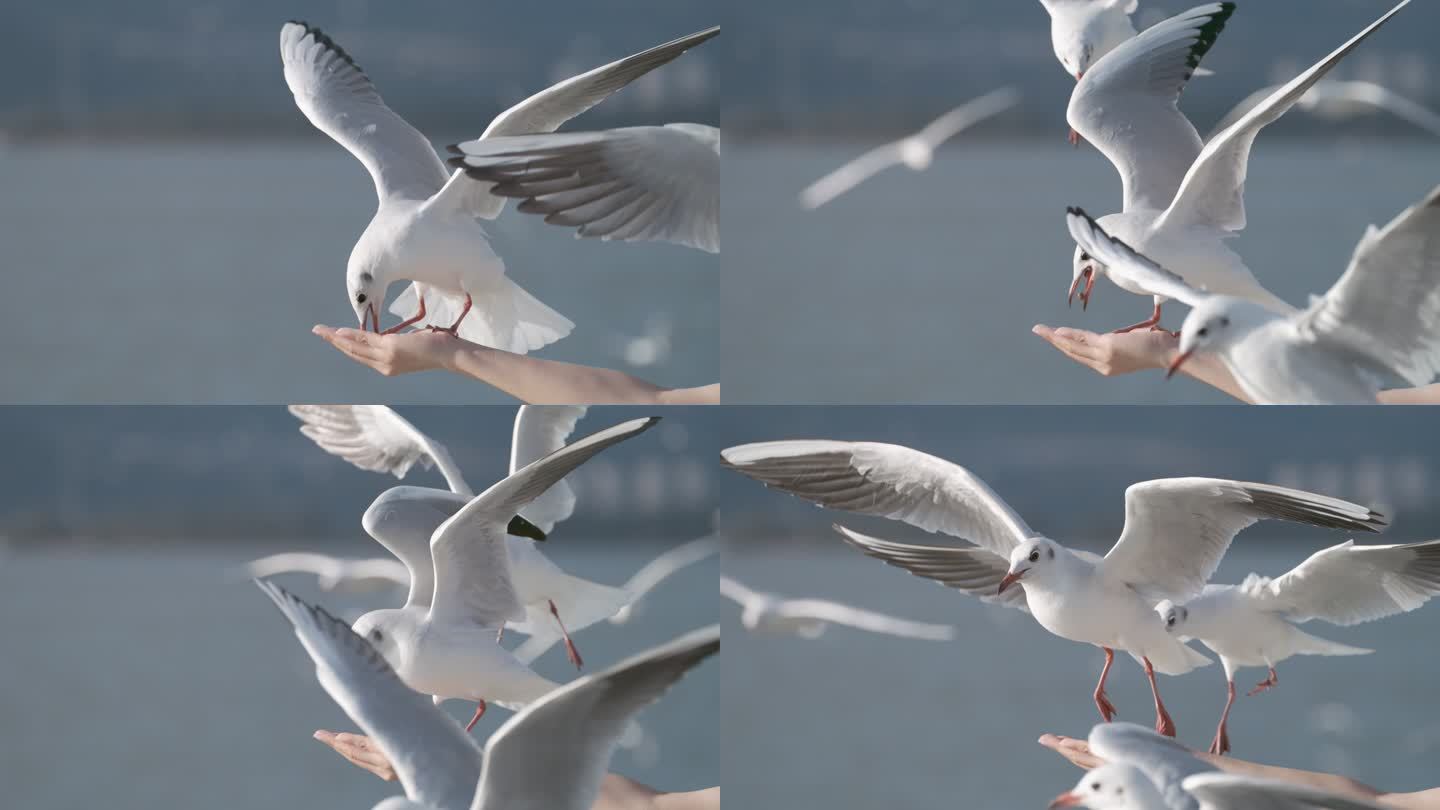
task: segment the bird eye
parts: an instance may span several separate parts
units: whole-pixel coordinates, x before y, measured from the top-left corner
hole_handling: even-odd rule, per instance
[[[356,298],[357,303],[363,304],[367,301],[367,297],[365,293],[359,293]]]
[[[370,636],[372,640],[378,642],[383,641],[383,635],[380,629],[376,628],[371,632]]]
[[[1029,554],[1029,559],[1032,563],[1038,561],[1039,557],[1039,550],[1034,550]]]
[[[1082,250],[1080,257],[1082,261],[1089,261],[1092,257],[1086,251]]]
[[[1091,787],[1093,791],[1099,792],[1102,787],[1101,783],[1097,782],[1092,783]]]
[[[1197,332],[1197,336],[1202,337],[1206,337],[1208,333],[1208,327],[1201,327]]]
[[[1172,615],[1172,616],[1167,617],[1167,626],[1172,626],[1176,623],[1176,618]]]

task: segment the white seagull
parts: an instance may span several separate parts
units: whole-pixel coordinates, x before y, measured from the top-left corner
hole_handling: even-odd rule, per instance
[[[715,127],[690,123],[673,123],[662,126],[642,126],[590,132],[508,136],[467,141],[449,147],[460,156],[450,159],[450,166],[464,170],[471,178],[494,183],[491,194],[520,200],[518,212],[544,215],[547,223],[577,228],[577,236],[626,241],[667,241],[714,253],[720,250],[720,167],[721,131]]]
[[[291,623],[306,652],[315,662],[318,682],[382,752],[393,767],[406,797],[385,799],[376,810],[592,810],[616,744],[636,713],[656,701],[693,667],[720,650],[719,626],[698,629],[633,657],[600,673],[581,677],[544,695],[503,724],[489,739],[484,750],[426,698],[408,688],[384,657],[340,620],[268,582],[257,582]]]
[[[1217,768],[1199,759],[1179,742],[1131,723],[1116,722],[1094,725],[1087,739],[1091,752],[1107,763],[1087,773],[1071,791],[1056,798],[1051,807],[1082,805],[1097,810],[1198,810],[1199,802],[1183,788],[1184,779],[1197,774],[1214,772]]]
[[[316,575],[321,590],[362,593],[408,586],[410,581],[406,567],[395,558],[372,558],[364,559],[342,558],[327,554],[304,552],[283,552],[256,559],[246,564],[247,574],[253,578],[263,578],[285,573],[304,573]]]
[[[410,570],[431,571],[430,539],[436,528],[468,502],[474,494],[444,445],[421,432],[388,407],[376,405],[291,406],[291,412],[305,423],[300,430],[326,450],[364,469],[394,474],[401,479],[416,462],[439,468],[452,490],[405,486],[391,488],[376,498],[361,519],[366,532],[397,556]],[[569,631],[578,631],[614,614],[635,597],[635,593],[571,575],[549,560],[532,540],[543,540],[552,528],[572,514],[576,498],[568,482],[562,480],[527,505],[508,527],[507,545],[513,581],[526,612],[526,619],[506,627],[533,637],[515,652],[527,664],[561,640],[577,669],[583,663]],[[561,448],[587,410],[582,406],[522,406],[517,413],[512,440],[509,473]]]
[[[1354,80],[1326,80],[1315,83],[1297,102],[1297,108],[1317,117],[1338,120],[1378,111],[1386,112],[1408,122],[1432,135],[1440,137],[1440,115],[1418,103],[1374,82]],[[1279,85],[1273,85],[1259,90],[1236,105],[1214,129],[1214,133],[1219,133],[1236,121],[1256,105],[1279,89]]]
[[[1107,54],[1075,87],[1066,115],[1072,126],[1095,145],[1117,169],[1123,182],[1123,211],[1100,218],[1105,229],[1183,278],[1192,287],[1245,300],[1276,314],[1292,314],[1296,309],[1261,286],[1243,260],[1224,244],[1247,224],[1242,192],[1251,148],[1259,131],[1289,110],[1308,89],[1410,0],[1403,2],[1267,98],[1229,128],[1204,145],[1192,124],[1175,105],[1193,70],[1213,44],[1235,7],[1232,2],[1208,4],[1163,21]],[[1084,284],[1081,299],[1087,303],[1097,275],[1108,275],[1105,264],[1077,248],[1074,254],[1070,297]],[[1117,285],[1132,293],[1153,296],[1152,316],[1121,331],[1158,326],[1164,294],[1111,276]]]
[[[487,700],[510,706],[532,702],[557,685],[536,674],[498,643],[506,623],[525,621],[526,613],[512,579],[506,530],[511,518],[541,493],[600,451],[647,430],[658,418],[634,420],[594,433],[523,467],[474,498],[436,528],[430,542],[429,569],[419,559],[400,555],[410,570],[411,591],[405,607],[372,611],[357,619],[353,629],[372,643],[412,688],[440,699],[469,699],[479,703],[471,728],[484,712]]]
[[[881,171],[895,165],[902,164],[913,171],[923,171],[931,165],[935,150],[946,141],[963,131],[1014,106],[1019,100],[1018,91],[1008,87],[994,91],[959,106],[936,119],[917,133],[872,149],[816,181],[801,192],[800,197],[803,208],[813,209],[825,204]]]
[[[1067,73],[1079,81],[1095,62],[1126,41],[1136,36],[1137,32],[1130,15],[1136,11],[1139,0],[1040,0],[1051,18],[1051,39],[1056,58]]]
[[[1277,579],[1251,574],[1239,585],[1207,585],[1200,595],[1181,605],[1166,599],[1154,608],[1169,632],[1183,639],[1197,639],[1219,657],[1227,680],[1227,699],[1210,753],[1223,754],[1231,750],[1226,725],[1236,695],[1235,672],[1243,666],[1267,667],[1269,676],[1248,693],[1253,696],[1277,685],[1276,665],[1294,655],[1360,655],[1373,651],[1329,641],[1303,632],[1295,624],[1316,620],[1347,627],[1416,609],[1440,592],[1440,539],[1416,544],[1358,546],[1349,541],[1320,551]]]
[[[827,507],[889,518],[968,540],[974,546],[942,547],[893,543],[837,527],[847,541],[871,557],[984,599],[1031,612],[1041,626],[1060,637],[1101,647],[1106,658],[1093,698],[1104,721],[1116,713],[1103,691],[1115,649],[1127,652],[1144,666],[1154,697],[1157,730],[1173,737],[1175,727],[1159,696],[1154,673],[1182,674],[1211,661],[1166,632],[1154,619],[1153,606],[1161,598],[1185,599],[1200,593],[1236,534],[1261,519],[1279,519],[1332,528],[1375,532],[1384,520],[1367,508],[1338,499],[1271,485],[1203,478],[1163,479],[1132,484],[1125,492],[1125,527],[1106,557],[1071,549],[1040,535],[978,477],[958,465],[909,448],[879,443],[802,440],[749,444],[722,450],[725,465],[768,485]]]
[[[1081,250],[1107,264],[1111,277],[1148,288],[1193,307],[1181,327],[1178,351],[1166,371],[1169,377],[1196,354],[1218,357],[1251,401],[1261,404],[1374,404],[1381,388],[1397,377],[1416,387],[1429,383],[1440,373],[1440,190],[1438,186],[1423,200],[1401,213],[1382,230],[1371,226],[1362,237],[1345,272],[1324,296],[1314,297],[1306,310],[1281,316],[1244,299],[1202,292],[1106,231],[1079,209],[1070,209],[1066,222]]]
[[[955,639],[955,628],[951,626],[910,621],[827,600],[782,598],[772,594],[756,592],[728,577],[720,576],[720,594],[742,606],[741,622],[746,629],[754,632],[794,635],[807,639],[818,639],[832,623],[879,634],[934,641],[946,641]]]
[[[354,247],[345,270],[347,294],[361,327],[380,331],[380,310],[391,282],[413,281],[412,294],[396,300],[402,314],[413,304],[418,309],[388,333],[413,324],[433,325],[471,341],[522,354],[560,339],[570,332],[574,324],[511,281],[478,220],[498,217],[506,199],[491,193],[489,185],[470,179],[462,172],[449,173],[427,138],[386,106],[368,77],[340,46],[318,29],[304,22],[289,22],[281,28],[280,45],[285,79],[301,111],[316,126],[357,157],[373,177],[379,202],[378,211]],[[499,114],[481,137],[552,131],[646,73],[716,34],[714,29],[676,40],[563,81]]]

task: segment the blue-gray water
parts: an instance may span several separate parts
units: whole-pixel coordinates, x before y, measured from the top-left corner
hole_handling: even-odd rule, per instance
[[[8,274],[0,318],[10,351],[1,401],[12,402],[499,402],[509,397],[474,381],[436,372],[387,379],[351,361],[309,333],[314,324],[354,326],[342,279],[349,251],[375,211],[374,187],[360,163],[318,132],[302,141],[18,146],[0,154],[0,249]],[[600,243],[513,211],[486,225],[512,279],[577,324],[573,333],[537,356],[625,370],[666,386],[702,385],[718,381],[718,256],[667,244]],[[635,369],[624,366],[620,340],[644,333],[647,320],[660,315],[674,324],[673,354],[660,365]]]
[[[744,325],[722,331],[726,402],[1195,403],[1226,401],[1226,397],[1190,379],[1163,380],[1158,371],[1107,379],[1077,365],[1029,332],[1037,322],[1104,331],[1138,321],[1149,313],[1149,303],[1101,280],[1088,313],[1065,308],[1073,248],[1063,223],[1065,206],[1079,205],[1098,215],[1119,209],[1120,185],[1112,166],[1088,145],[1077,151],[1065,146],[1063,114],[1057,110],[1054,141],[957,141],[923,175],[893,168],[814,212],[802,211],[796,195],[805,186],[871,145],[733,144],[727,147],[723,212],[729,237],[722,308],[727,321]],[[1303,305],[1310,293],[1323,293],[1339,277],[1367,224],[1387,222],[1440,182],[1440,145],[1416,141],[1299,141],[1261,137],[1252,155],[1246,193],[1249,226],[1232,244],[1264,284],[1287,300]],[[1177,329],[1186,310],[1171,304],[1162,322]]]
[[[233,566],[247,558],[279,549],[268,545],[197,546],[184,551],[58,551],[0,557],[0,647],[0,728],[0,784],[5,785],[6,806],[40,808],[81,807],[253,807],[360,808],[401,790],[353,767],[309,736],[315,729],[356,730],[315,680],[314,667],[281,615]],[[619,751],[611,769],[663,790],[690,790],[719,783],[718,666],[714,660],[699,667],[638,719],[659,747],[641,758]],[[717,620],[717,558],[681,571],[654,591],[642,612],[622,627],[603,622],[574,636],[590,672],[596,671],[637,652]],[[617,585],[666,546],[617,538],[572,536],[546,546],[552,559],[572,573]],[[320,592],[311,579],[296,575],[278,579],[287,588],[338,613],[386,604],[386,596],[361,598]],[[536,664],[545,676],[567,681],[576,675],[557,646]],[[372,542],[357,540],[347,546],[323,545],[325,551],[362,556],[378,551]],[[474,733],[482,740],[510,714],[497,708],[483,720]],[[446,703],[451,714],[466,720],[474,706]]]
[[[1039,808],[1076,783],[1081,772],[1035,742],[1045,731],[1083,737],[1098,719],[1090,696],[1103,659],[1099,651],[1051,636],[1020,612],[991,606],[850,552],[785,552],[783,538],[771,538],[769,551],[726,552],[725,573],[753,588],[791,595],[832,598],[907,618],[956,624],[960,638],[948,643],[909,641],[832,628],[816,641],[746,634],[732,604],[721,605],[727,654],[723,666],[724,783],[727,803],[738,807],[911,808],[962,807],[971,810]],[[1440,609],[1432,604],[1413,613],[1355,628],[1307,625],[1317,635],[1378,650],[1374,655],[1344,658],[1298,657],[1279,665],[1279,687],[1257,698],[1239,698],[1231,716],[1231,739],[1238,757],[1279,765],[1343,773],[1384,790],[1403,791],[1434,787],[1440,753],[1440,713],[1431,697],[1440,665],[1433,641]],[[1162,677],[1159,686],[1184,743],[1196,748],[1208,745],[1224,701],[1224,674],[1216,664],[1180,677]],[[1304,543],[1235,543],[1216,580],[1235,581],[1251,570],[1277,575],[1324,545],[1342,539],[1319,532]],[[1123,719],[1149,726],[1154,718],[1142,669],[1124,656],[1118,658],[1107,689]],[[1242,669],[1237,680],[1247,688],[1265,672]]]

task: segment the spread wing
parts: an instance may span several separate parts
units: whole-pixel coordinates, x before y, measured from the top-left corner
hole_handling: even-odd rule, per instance
[[[1315,300],[1297,322],[1299,332],[1317,341],[1332,343],[1374,359],[1417,386],[1431,382],[1440,371],[1440,187],[1435,188],[1425,199],[1403,212],[1383,229],[1370,228],[1360,241],[1345,273],[1325,295]]]
[[[509,810],[519,807],[553,810],[590,810],[597,797],[614,748],[636,713],[660,699],[677,681],[706,658],[720,651],[720,630],[717,624],[685,635],[625,661],[601,673],[581,677],[549,693],[512,717],[489,740],[474,810]]]
[[[720,28],[716,26],[657,46],[567,79],[544,90],[507,109],[495,118],[480,137],[484,138],[552,132],[567,121],[590,109],[641,76],[673,60],[688,50],[718,35]],[[487,219],[494,219],[503,208],[505,198],[492,194],[489,183],[474,180],[457,170],[430,204],[453,207]]]
[[[918,622],[902,619],[836,602],[817,599],[793,599],[780,602],[775,609],[777,615],[785,619],[808,621],[812,620],[826,623],[843,625],[874,633],[923,640],[939,641],[954,640],[956,630],[953,626]]]
[[[321,608],[307,604],[273,583],[256,580],[256,584],[272,599],[293,626],[295,633],[316,665],[317,679],[330,696],[379,748],[392,765],[408,799],[432,807],[466,807],[470,802],[480,775],[481,751],[471,738],[427,697],[407,687],[370,643],[354,633],[350,627]]]
[[[932,532],[943,532],[967,540],[1007,559],[1011,549],[1035,535],[1024,521],[987,484],[966,469],[939,458],[908,448],[892,444],[812,440],[755,443],[732,447],[721,452],[724,465],[779,490],[830,508],[897,519]]]
[[[1070,126],[1103,153],[1121,176],[1125,209],[1164,210],[1171,202],[1193,160],[1201,153],[1202,142],[1194,126],[1178,109],[1179,96],[1235,9],[1234,3],[1226,2],[1198,6],[1154,25],[1102,56],[1076,84],[1066,112]]]
[[[1199,800],[1202,810],[1384,810],[1383,806],[1369,801],[1335,795],[1315,788],[1294,783],[1219,772],[1194,775],[1184,780],[1183,786],[1186,791]]]
[[[311,123],[359,159],[372,176],[381,204],[392,198],[425,200],[446,184],[447,170],[426,137],[388,108],[367,76],[344,50],[320,30],[304,22],[291,21],[281,27],[280,46],[285,80],[293,94],[297,105]]]
[[[997,593],[1000,582],[1008,570],[1008,560],[983,548],[953,548],[897,543],[861,534],[835,524],[834,529],[851,545],[867,555],[921,577],[926,578],[977,597],[986,602],[1015,608],[1028,612],[1023,586],[1009,589],[1003,593]]]
[[[1214,572],[1236,534],[1259,520],[1278,519],[1322,527],[1375,533],[1386,524],[1382,516],[1368,508],[1339,499],[1273,485],[1208,478],[1170,478],[1137,483],[1126,489],[1126,519],[1120,538],[1104,558],[1100,571],[1153,597],[1185,602],[1200,592]]]
[[[578,236],[629,241],[668,241],[712,252],[719,252],[720,130],[695,124],[672,124],[589,132],[509,136],[468,141],[450,148],[461,154],[449,162],[475,179],[493,182],[492,194],[520,200],[517,211],[543,215],[547,223],[576,228]]]
[[[529,464],[478,495],[436,529],[430,543],[435,572],[435,594],[431,609],[431,618],[443,621],[467,621],[487,627],[498,627],[506,621],[520,621],[525,617],[510,576],[506,536],[510,519],[550,487],[600,451],[649,429],[659,417],[628,421],[586,437]]]
[[[1319,620],[1343,626],[1361,623],[1416,609],[1440,592],[1440,539],[1416,544],[1359,546],[1350,541],[1319,551],[1285,574],[1275,579],[1251,575],[1240,586],[1241,592],[1257,601],[1263,609],[1282,612],[1295,621]]]
[[[1411,0],[1402,2],[1332,53],[1271,94],[1228,128],[1210,140],[1190,167],[1173,199],[1154,227],[1208,226],[1234,231],[1244,229],[1246,222],[1243,193],[1251,147],[1260,130],[1281,117],[1317,82],[1356,47]]]
[[[427,436],[389,407],[381,405],[291,405],[288,410],[303,422],[301,432],[324,450],[364,470],[391,474],[402,480],[417,460],[427,467],[437,465],[452,491],[467,497],[473,493],[445,446]]]

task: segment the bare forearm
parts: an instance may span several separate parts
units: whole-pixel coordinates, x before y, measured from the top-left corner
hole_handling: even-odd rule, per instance
[[[1382,391],[1378,397],[1380,404],[1405,405],[1431,405],[1440,403],[1440,383],[1414,388],[1407,388]]]
[[[515,354],[464,342],[445,363],[448,369],[484,382],[528,403],[565,404],[717,404],[719,399],[719,385],[692,389],[666,389],[623,372]]]

